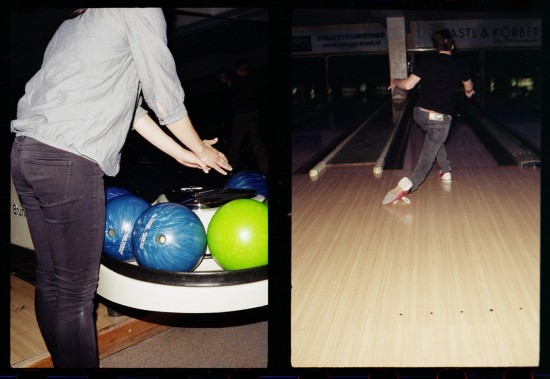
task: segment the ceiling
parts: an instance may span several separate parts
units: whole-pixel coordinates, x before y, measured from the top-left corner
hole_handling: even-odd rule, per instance
[[[177,35],[185,35],[209,29],[226,25],[236,24],[255,23],[266,24],[268,20],[267,10],[263,8],[172,8],[164,10],[168,18],[172,17],[172,31]]]

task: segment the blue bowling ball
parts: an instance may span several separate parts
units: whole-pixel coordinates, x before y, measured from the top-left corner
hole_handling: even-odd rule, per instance
[[[138,265],[151,269],[180,272],[188,272],[194,270],[202,260],[206,251],[206,231],[198,215],[188,208],[178,203],[166,202],[153,205],[139,216],[135,224],[132,234],[133,251]]]
[[[122,187],[114,186],[109,186],[105,188],[106,201],[108,201],[115,197],[122,195],[131,195],[132,193],[126,189]]]
[[[268,192],[268,182],[266,177],[262,174],[258,172],[249,170],[245,170],[236,173],[230,176],[226,182],[225,185],[226,188],[235,189],[248,189],[255,190],[257,194],[267,198]]]
[[[150,207],[149,203],[140,197],[133,195],[120,195],[112,198],[107,202],[105,212],[106,220],[105,225],[103,250],[106,255],[121,261],[126,261],[134,259],[131,241],[131,235],[134,224],[143,211]]]

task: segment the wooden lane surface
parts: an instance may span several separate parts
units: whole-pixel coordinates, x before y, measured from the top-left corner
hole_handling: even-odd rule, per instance
[[[417,192],[409,195],[412,204],[381,206],[382,197],[410,170],[385,171],[380,179],[375,178],[368,167],[352,167],[330,168],[315,181],[304,175],[294,175],[292,183],[292,283],[291,306],[291,362],[295,367],[453,367],[457,366],[480,367],[538,366],[539,330],[540,235],[540,170],[514,167],[495,167],[467,168],[453,171],[453,185],[445,187],[431,174]]]
[[[52,367],[51,359],[39,331],[35,316],[34,299],[34,286],[12,274],[11,279],[10,326],[10,365],[15,368],[45,368]],[[97,309],[97,317],[96,324],[98,332],[98,346],[101,359],[105,357],[161,332],[169,328],[162,323],[169,320],[171,316],[164,314],[146,315],[138,320],[127,316],[109,317],[107,307],[100,303]]]

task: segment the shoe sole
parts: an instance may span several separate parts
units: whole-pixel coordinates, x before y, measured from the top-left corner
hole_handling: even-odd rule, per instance
[[[388,192],[383,199],[382,204],[382,205],[386,205],[398,202],[400,200],[407,197],[405,197],[409,191],[407,190],[403,191],[403,190],[396,194],[396,192],[400,190],[400,188],[398,189],[394,189]]]

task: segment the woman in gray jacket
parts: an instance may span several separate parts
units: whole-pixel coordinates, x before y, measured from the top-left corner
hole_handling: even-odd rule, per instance
[[[166,22],[161,8],[91,8],[77,10],[61,24],[47,47],[41,67],[25,86],[25,93],[18,103],[16,119],[11,122],[11,130],[16,135],[12,149],[11,163],[12,179],[25,210],[37,259],[35,303],[37,320],[55,367],[98,367],[98,359],[93,300],[98,281],[105,217],[105,201],[103,175],[114,176],[119,172],[121,153],[130,125],[148,141],[183,165],[200,169],[207,173],[212,169],[224,174],[231,168],[223,154],[213,147],[217,140],[201,140],[194,128],[184,105],[184,93],[177,75],[174,60],[167,46]],[[144,109],[136,107],[140,87],[149,109],[154,112],[160,124],[165,125],[185,147],[163,131]]]

